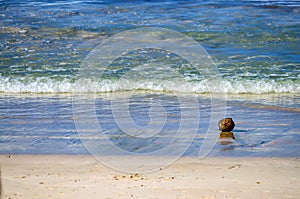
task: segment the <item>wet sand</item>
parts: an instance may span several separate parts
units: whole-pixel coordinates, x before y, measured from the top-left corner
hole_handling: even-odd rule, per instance
[[[91,156],[41,155],[0,155],[1,171],[1,196],[6,199],[29,198],[33,199],[36,198],[273,198],[298,198],[300,194],[300,159],[294,158],[213,158],[198,159],[191,157],[187,157],[181,158],[173,164],[167,167],[158,169],[158,171],[147,173],[123,173],[109,168],[100,163]],[[129,160],[123,157],[119,157],[121,164]]]

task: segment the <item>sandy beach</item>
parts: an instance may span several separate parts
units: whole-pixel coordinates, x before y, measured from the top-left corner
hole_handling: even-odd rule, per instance
[[[300,194],[300,159],[294,158],[211,158],[199,159],[191,157],[187,157],[181,158],[173,164],[154,172],[137,174],[133,173],[122,173],[109,168],[100,163],[91,156],[59,155],[0,155],[1,169],[1,198],[5,199],[30,198],[130,198],[273,198],[298,198]],[[120,160],[120,164],[130,160],[118,157]]]

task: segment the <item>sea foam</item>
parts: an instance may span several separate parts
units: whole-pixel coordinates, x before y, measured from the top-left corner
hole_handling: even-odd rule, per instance
[[[33,81],[29,81],[21,78],[19,79],[15,79],[0,77],[0,93],[65,93],[80,92],[84,93],[103,92],[103,93],[110,92],[117,92],[139,90],[143,90],[165,92],[192,93],[225,93],[232,94],[249,93],[253,94],[276,93],[300,93],[299,81],[294,81],[288,80],[282,81],[278,81],[267,79],[248,80],[246,79],[232,79],[212,80],[185,81],[173,80],[150,79],[146,80],[143,79],[139,80],[114,80],[106,79],[98,81],[87,79],[70,80],[66,78],[64,79],[58,80],[47,78],[37,78]]]

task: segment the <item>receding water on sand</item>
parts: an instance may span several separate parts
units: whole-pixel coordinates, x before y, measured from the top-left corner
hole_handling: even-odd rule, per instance
[[[112,98],[110,94],[98,94],[89,97],[95,97],[95,109],[98,121],[102,129],[102,134],[96,131],[79,136],[75,126],[74,119],[72,108],[72,94],[50,95],[31,95],[27,94],[15,95],[1,95],[0,100],[1,107],[0,120],[0,143],[0,153],[5,154],[87,154],[88,152],[85,148],[82,140],[90,140],[97,147],[105,147],[108,141],[117,147],[128,152],[144,154],[161,149],[169,144],[176,135],[178,145],[187,144],[188,148],[185,152],[184,156],[197,156],[205,139],[207,129],[211,121],[211,99],[209,95],[196,95],[200,109],[194,110],[187,106],[181,106],[176,96],[165,93],[140,93],[131,96],[129,104],[129,110],[131,118],[138,126],[148,126],[144,132],[124,132],[117,124],[114,117],[122,115],[112,111],[111,103],[121,106],[126,105],[122,93]],[[239,95],[238,99],[234,96],[227,96],[226,107],[226,116],[232,117],[237,125],[233,131],[237,140],[227,145],[222,145],[215,140],[216,144],[209,156],[277,156],[300,157],[300,125],[296,122],[299,118],[299,108],[296,103],[300,96],[278,95],[265,97],[259,96],[243,96]],[[199,125],[196,131],[187,128],[178,135],[178,129],[181,122],[192,122],[196,112],[200,113]],[[158,102],[166,113],[153,115],[159,119],[151,118],[151,107]],[[81,107],[83,112],[79,117],[85,118],[85,113],[94,109],[83,103]],[[188,110],[190,114],[182,121],[182,109]],[[189,103],[191,95],[184,95],[180,97]],[[157,126],[162,126],[159,132],[152,135],[150,131],[157,131]],[[216,129],[215,134],[218,135],[217,124],[212,124]],[[276,105],[282,99],[287,103]],[[104,154],[111,155],[108,150]],[[292,101],[286,101],[287,97]]]

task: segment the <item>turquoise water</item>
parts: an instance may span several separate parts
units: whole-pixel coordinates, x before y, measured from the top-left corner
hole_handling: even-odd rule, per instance
[[[225,116],[233,117],[237,124],[235,129],[236,141],[228,145],[220,145],[216,140],[211,155],[270,156],[299,156],[300,142],[299,110],[300,92],[300,1],[294,1],[134,1],[130,2],[114,1],[28,1],[21,2],[0,1],[0,153],[48,153],[87,154],[84,141],[94,146],[102,146],[104,150],[108,141],[125,151],[143,154],[159,150],[172,143],[181,123],[192,125],[197,113],[201,116],[196,130],[186,125],[175,144],[188,146],[183,155],[197,155],[207,135],[210,124],[216,139],[218,135],[216,120]],[[222,83],[212,90],[202,73],[196,70],[183,58],[171,52],[155,49],[139,49],[124,54],[114,61],[98,79],[93,78],[82,80],[81,72],[83,60],[96,46],[110,37],[127,30],[144,27],[168,28],[191,38],[200,43],[215,62]],[[89,121],[85,117],[94,111],[104,133],[98,134],[87,129],[87,134],[79,136],[75,123],[77,115],[73,115],[74,103],[81,108],[83,121]],[[141,132],[130,131],[126,133],[116,122],[117,118],[122,116],[123,112],[112,112],[112,103],[116,103],[116,111],[128,105],[131,118],[138,127],[145,127],[145,132],[157,130],[161,126],[159,133],[140,136]],[[81,94],[93,100],[91,104],[74,97],[74,91],[79,87]],[[225,112],[214,110],[214,98],[224,102]],[[180,74],[184,81],[179,81],[168,73],[169,69]],[[127,93],[132,94],[129,102],[123,100]],[[130,72],[126,80],[118,81]],[[144,70],[134,72],[140,65]],[[193,100],[197,100],[197,109]],[[185,111],[190,113],[182,116]],[[129,121],[125,126],[130,126]],[[111,154],[108,150],[104,153]]]
[[[299,93],[300,58],[299,1],[226,1],[163,1],[136,1],[132,2],[98,1],[26,1],[19,3],[12,1],[1,1],[0,56],[0,92],[34,92],[41,93],[48,92],[52,93],[71,92],[73,87],[82,84],[78,75],[80,64],[85,57],[94,47],[105,39],[125,30],[142,27],[159,27],[172,29],[188,36],[200,43],[205,48],[215,61],[226,86],[222,91],[229,93]],[[97,92],[118,91],[126,90],[136,83],[128,82],[126,86],[116,85],[114,78],[124,71],[123,59],[114,64],[118,66],[108,80],[91,81],[89,86],[97,86]],[[201,80],[201,74],[190,76],[190,68],[186,66],[185,71],[187,80],[193,82],[193,86],[185,91],[189,93],[203,93],[208,92]],[[144,89],[157,90],[161,91],[163,86],[156,78],[145,80],[157,86],[144,87]],[[139,54],[133,62],[146,61],[147,54]],[[155,56],[151,59],[157,61],[163,65],[162,59],[165,54],[163,52],[160,56]],[[175,81],[172,89],[176,90],[179,84]],[[183,63],[178,62],[178,67]]]

